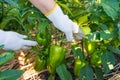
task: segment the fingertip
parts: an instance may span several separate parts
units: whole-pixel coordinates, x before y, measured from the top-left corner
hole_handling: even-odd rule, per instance
[[[35,46],[38,45],[38,44],[35,40],[32,44]]]
[[[35,46],[39,44],[35,41],[30,41],[30,46]],[[28,43],[29,43],[29,42],[28,41]]]
[[[23,44],[24,42],[24,45],[29,46],[35,46],[39,44],[35,41],[28,40],[24,40]]]
[[[68,42],[74,40],[74,38],[72,32],[68,33],[65,33],[66,37]]]
[[[29,46],[25,46],[21,48],[24,50],[31,49],[31,47]]]
[[[18,34],[18,37],[23,38],[27,38],[27,36],[26,35]]]

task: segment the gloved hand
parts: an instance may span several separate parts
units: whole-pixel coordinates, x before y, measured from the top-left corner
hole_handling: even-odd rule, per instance
[[[4,45],[4,48],[2,49],[7,50],[14,50],[14,51],[22,49],[30,49],[31,47],[32,46],[38,45],[37,44],[37,42],[29,40],[24,40],[24,38],[28,37],[24,35],[21,35],[21,34],[11,31],[6,31],[0,30],[0,45]]]
[[[80,30],[78,25],[71,21],[71,18],[70,20],[66,14],[65,16],[61,9],[56,3],[54,7],[50,12],[49,12],[46,14],[45,14],[48,19],[55,25],[55,27],[65,33],[67,40],[68,41],[72,41],[76,38],[75,37],[78,39],[82,39],[84,37],[84,33]]]

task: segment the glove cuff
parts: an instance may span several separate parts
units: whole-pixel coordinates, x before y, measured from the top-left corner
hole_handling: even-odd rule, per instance
[[[52,9],[44,15],[46,16],[46,17],[53,13],[56,9],[58,6],[57,2]]]
[[[64,14],[61,8],[58,4],[55,4],[53,8],[47,13],[45,15],[48,19],[54,23],[54,22],[59,21],[59,20],[64,18],[65,15]]]

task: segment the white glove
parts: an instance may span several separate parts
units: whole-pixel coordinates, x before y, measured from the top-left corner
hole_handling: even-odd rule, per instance
[[[67,15],[64,15],[64,14],[61,9],[60,6],[59,7],[56,3],[54,7],[50,12],[49,12],[46,14],[45,14],[48,19],[53,23],[55,27],[65,33],[67,40],[68,41],[73,41],[76,36],[77,38],[78,39],[82,39],[84,37],[84,33],[79,29],[78,25],[73,22],[69,19]]]
[[[32,46],[38,45],[37,44],[37,42],[29,40],[24,40],[24,38],[28,37],[24,35],[21,35],[21,34],[11,31],[6,31],[0,30],[0,45],[4,45],[4,48],[2,49],[7,50],[14,50],[14,51],[22,49],[30,49],[31,47]]]

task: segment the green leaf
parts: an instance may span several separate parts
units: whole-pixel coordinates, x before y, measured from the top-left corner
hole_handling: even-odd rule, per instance
[[[94,80],[94,73],[92,68],[88,65],[84,66],[86,67],[81,68],[80,73],[80,80]]]
[[[95,73],[97,80],[104,80],[103,77],[103,73],[101,68],[95,67]]]
[[[101,4],[104,10],[108,16],[110,16],[114,21],[115,19],[118,15],[119,8],[119,4],[118,0],[101,0]]]
[[[0,2],[6,2],[4,0],[0,0]]]
[[[23,73],[24,72],[20,70],[16,70],[12,69],[14,70],[6,70],[1,72],[0,70],[0,80],[17,80]]]
[[[114,37],[114,33],[109,31],[108,27],[104,24],[99,24],[99,26],[102,30],[100,33],[100,40],[108,40],[113,38]]]
[[[119,21],[117,25],[118,29],[118,38],[120,42],[120,23]]]
[[[10,21],[14,19],[13,17],[4,17],[4,18],[0,24],[0,28],[2,29],[6,27],[6,26]]]
[[[18,3],[17,5],[18,0],[4,0],[4,1],[12,6],[17,7],[18,7]]]
[[[81,48],[77,45],[72,45],[71,48],[72,52],[78,57],[79,57],[80,60],[83,60],[84,58],[83,52],[82,52]]]
[[[28,0],[17,0],[17,2],[21,9],[26,8],[24,7],[28,7],[27,3],[28,5]]]
[[[27,19],[30,25],[31,24],[35,24],[35,17],[28,17],[28,19]],[[24,20],[23,19],[23,21],[24,21]]]
[[[114,37],[114,33],[109,31],[110,30],[103,30],[105,31],[101,31],[100,34],[100,40],[112,39]]]
[[[94,32],[92,33],[87,35],[89,41],[97,41],[95,42],[100,41],[100,32]]]
[[[13,59],[14,59],[15,55],[14,57],[15,53],[11,51],[7,52],[5,52],[1,54],[0,55],[0,66],[7,63],[9,61]]]
[[[7,12],[7,16],[17,17],[18,18],[20,14],[19,15],[19,11],[18,8],[13,8],[11,9]]]
[[[78,22],[79,25],[81,25],[88,22],[88,16],[91,14],[86,14],[86,15],[79,17]]]
[[[100,23],[99,25],[102,30],[108,30],[108,27],[104,24]]]
[[[49,23],[48,21],[43,21],[45,22],[39,23],[39,31],[46,31],[44,30],[48,27]]]
[[[72,14],[72,13],[68,6],[64,4],[59,2],[58,0],[57,2],[63,9],[67,11],[71,14]]]
[[[7,16],[6,18],[5,16],[0,24],[0,28],[3,29],[6,27],[9,27],[6,25],[9,25],[10,21],[15,21],[19,23],[20,24],[22,23],[16,18],[12,16]]]
[[[48,78],[48,80],[55,80],[55,76],[51,74]]]
[[[59,66],[58,65],[57,70],[56,68],[57,73],[61,79],[62,80],[73,80],[71,75],[69,71],[68,71],[66,66],[63,64]]]
[[[0,49],[3,49],[4,47],[4,45],[0,45]]]
[[[108,51],[104,51],[101,57],[103,68],[103,69],[105,73],[109,73],[112,68],[113,70],[113,68],[115,64],[115,58],[113,54],[114,53],[112,53]]]
[[[117,54],[120,55],[120,49],[118,48],[116,48],[112,46],[108,46],[107,48],[112,52]]]
[[[72,19],[78,19],[83,13],[85,11],[79,8],[77,10],[77,8],[71,13],[75,15],[72,15]]]

